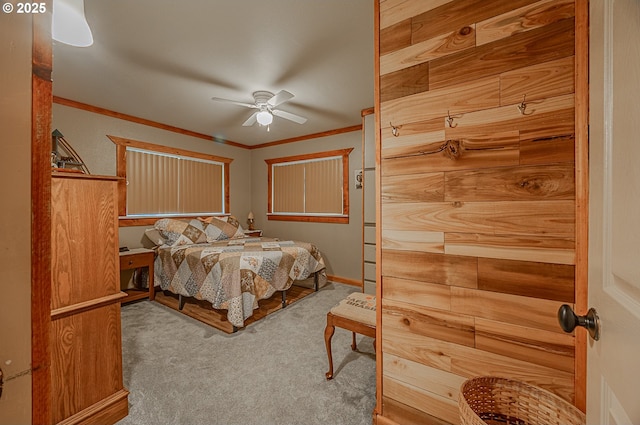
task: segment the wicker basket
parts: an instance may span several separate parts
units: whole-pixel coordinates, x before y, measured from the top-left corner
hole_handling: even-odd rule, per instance
[[[548,391],[519,381],[496,377],[477,377],[466,381],[461,387],[459,399],[460,415],[462,425],[544,425],[584,425],[586,421],[584,414],[573,405]]]

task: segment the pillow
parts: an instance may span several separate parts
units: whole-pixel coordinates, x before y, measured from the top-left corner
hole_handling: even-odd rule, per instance
[[[165,241],[160,234],[160,232],[155,228],[149,228],[145,230],[145,236],[157,246],[165,245]]]
[[[205,243],[208,239],[204,228],[205,224],[197,219],[185,220],[166,218],[158,220],[154,225],[154,228],[158,231],[160,235],[164,240],[166,245],[175,246],[179,245]]]
[[[204,228],[207,235],[207,241],[211,242],[233,238],[244,237],[244,230],[236,218],[230,215],[230,216],[199,218],[203,223],[206,223]]]
[[[207,236],[207,242],[212,242],[241,237],[244,237],[244,231],[234,216],[230,216],[228,217],[213,217],[204,224],[204,230]]]
[[[241,225],[240,223],[235,216],[230,215],[224,217],[225,221],[236,228],[236,233],[235,231],[234,237],[243,237],[244,235],[244,230]]]

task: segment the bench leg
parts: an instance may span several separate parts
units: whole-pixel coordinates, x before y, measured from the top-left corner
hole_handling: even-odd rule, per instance
[[[356,337],[356,333],[354,332],[352,332],[352,343],[351,345],[352,351],[356,351],[357,350]]]
[[[327,324],[324,333],[325,342],[328,359],[329,369],[325,375],[327,380],[333,379],[333,365],[332,356],[331,341],[333,334],[334,336],[335,329],[331,315],[329,314],[327,317]]]

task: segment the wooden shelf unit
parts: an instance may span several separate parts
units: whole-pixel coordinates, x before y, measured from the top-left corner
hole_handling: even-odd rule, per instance
[[[51,198],[52,265],[51,286],[51,380],[52,423],[64,425],[98,423],[107,425],[115,423],[128,414],[128,392],[123,386],[120,300],[127,295],[120,291],[118,260],[117,177],[54,172],[52,177]]]

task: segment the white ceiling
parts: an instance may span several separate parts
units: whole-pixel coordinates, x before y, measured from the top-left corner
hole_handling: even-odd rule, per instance
[[[54,41],[53,91],[56,96],[251,146],[361,124],[361,110],[372,107],[374,101],[373,0],[85,0],[85,14],[94,36],[94,45],[84,48],[71,47]],[[278,108],[309,118],[303,125],[276,117],[268,132],[265,126],[242,127],[242,123],[256,110],[210,100],[215,96],[253,104],[253,91],[266,90],[275,93],[284,89],[296,96]]]

